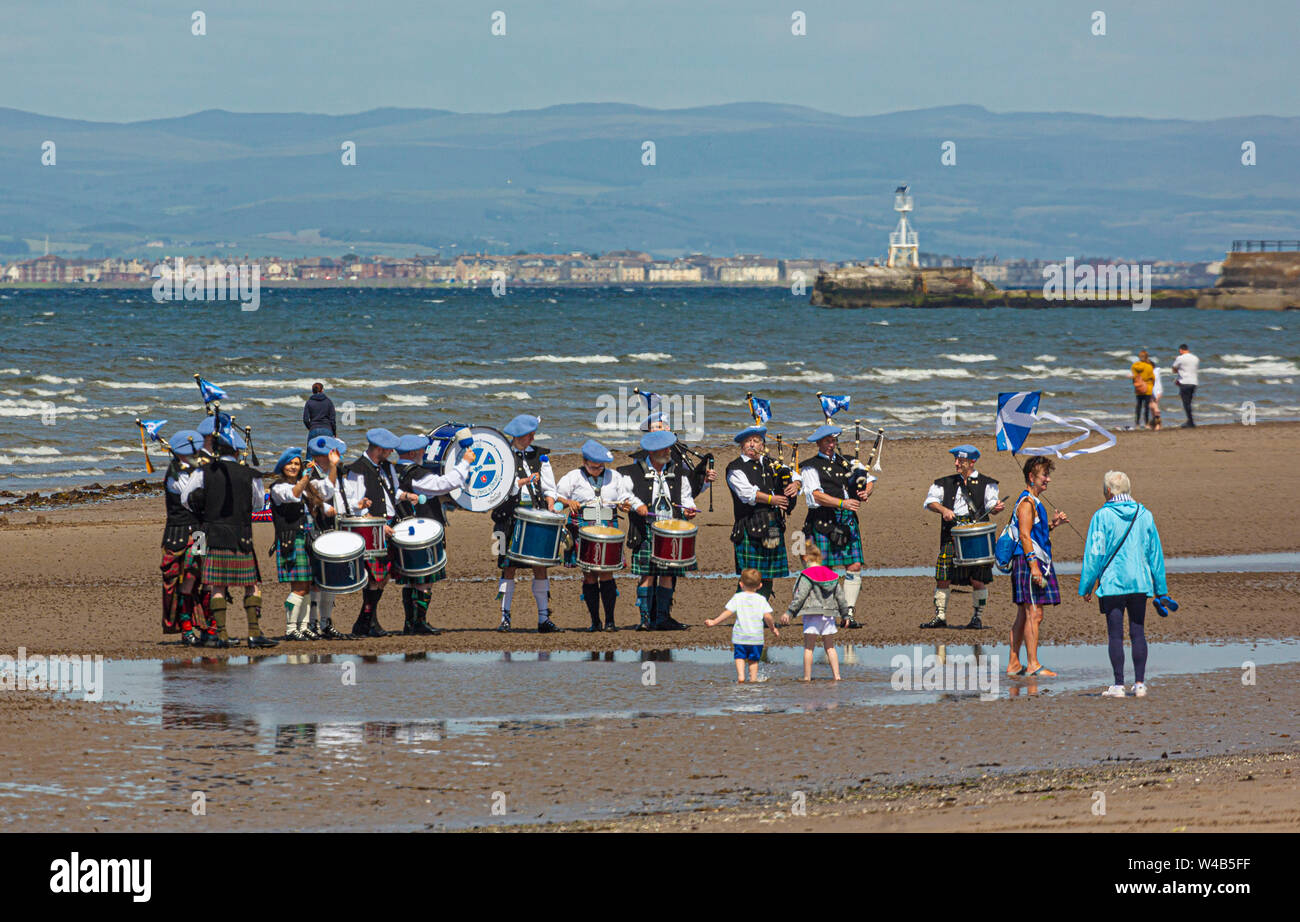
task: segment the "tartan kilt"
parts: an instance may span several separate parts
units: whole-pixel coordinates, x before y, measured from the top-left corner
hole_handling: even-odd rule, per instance
[[[368,582],[368,586],[374,586],[383,587],[391,575],[396,575],[397,569],[393,560],[393,551],[390,545],[388,557],[380,558],[366,558],[365,562],[372,576]]]
[[[783,541],[773,548],[767,549],[744,533],[740,543],[735,546],[735,571],[738,575],[745,568],[757,569],[762,579],[785,577],[789,576],[789,568],[787,552]]]
[[[632,554],[631,561],[631,574],[637,576],[650,575],[652,571],[651,557],[652,541],[648,531],[646,537],[639,549]],[[655,576],[680,576],[690,571],[698,571],[698,560],[686,567],[665,567],[656,565],[652,568]],[[697,555],[698,553],[698,537],[697,539]]]
[[[214,586],[251,585],[259,581],[254,553],[235,550],[209,548],[203,559],[203,582]]]
[[[1041,606],[1060,604],[1061,600],[1059,588],[1054,566],[1046,574],[1047,586],[1041,588],[1033,584],[1031,575],[1032,571],[1027,559],[1022,554],[1012,558],[1012,570],[1011,575],[1013,590],[1012,601],[1016,604],[1029,604]],[[1044,567],[1040,561],[1040,571]]]
[[[993,580],[994,574],[992,564],[986,564],[969,567],[960,567],[955,564],[955,542],[949,531],[947,540],[941,540],[939,554],[936,560],[935,571],[935,581],[949,581],[952,585],[963,586],[971,585],[972,580],[977,580],[988,586]],[[975,516],[956,516],[953,525],[968,524],[975,521]]]
[[[819,534],[810,528],[806,528],[805,535],[822,553],[822,564],[830,568],[864,562],[860,532],[856,516],[849,510],[837,510],[833,510],[837,519],[848,527],[851,535],[850,541],[842,548],[836,549],[831,546],[829,537]]]
[[[279,582],[309,582],[313,579],[306,544],[306,534],[301,532],[294,538],[292,555],[285,556],[280,542],[276,541],[276,566],[277,578]]]
[[[390,561],[391,567],[391,575],[394,582],[403,586],[421,586],[438,582],[447,579],[447,565],[433,574],[416,577],[409,577],[402,573],[394,557]]]

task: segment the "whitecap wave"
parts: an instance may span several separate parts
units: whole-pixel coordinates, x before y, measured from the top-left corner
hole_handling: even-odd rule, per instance
[[[758,371],[767,370],[768,367],[766,363],[761,361],[753,361],[751,362],[727,363],[709,363],[706,367],[720,370],[743,371]]]
[[[963,363],[975,363],[996,361],[998,356],[990,354],[941,354],[940,357],[956,362]]]
[[[627,358],[640,361],[664,361],[671,360],[673,356],[668,353],[646,352],[644,353],[637,353],[629,354]]]
[[[388,395],[383,405],[386,406],[427,406],[429,403],[429,397],[421,395],[404,395],[396,394],[394,395]]]
[[[520,361],[563,364],[607,364],[619,362],[618,357],[607,355],[569,356],[564,356],[548,354],[512,358],[507,361]]]

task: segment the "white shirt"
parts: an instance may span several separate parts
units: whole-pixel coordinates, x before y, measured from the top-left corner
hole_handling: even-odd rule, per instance
[[[765,615],[774,611],[764,597],[754,592],[737,592],[724,607],[735,614],[735,621],[732,632],[732,644],[760,645],[764,643]]]
[[[998,503],[999,493],[999,486],[992,483],[985,485],[984,504],[986,510],[990,510]],[[955,515],[961,516],[969,514],[969,508],[963,491],[959,488],[954,499],[952,510]],[[937,484],[931,484],[922,507],[927,508],[932,503],[942,504],[943,498],[943,489]],[[972,471],[972,477],[978,476],[978,470]]]
[[[624,502],[630,502],[634,508],[641,504],[632,492],[630,480],[623,475],[607,466],[596,482],[597,486],[593,488],[593,479],[584,468],[580,467],[565,474],[557,484],[556,491],[558,497],[579,502],[585,507],[594,507],[598,504],[605,507],[613,507]]]
[[[1176,375],[1176,382],[1181,386],[1196,386],[1198,382],[1199,358],[1188,351],[1179,355],[1174,361],[1172,367]]]
[[[194,472],[187,481],[180,485],[182,491],[180,495],[182,504],[194,512],[198,511],[190,504],[195,492],[204,486],[204,477],[206,469],[199,469]],[[252,511],[259,511],[265,508],[265,493],[262,479],[254,476],[251,485]],[[224,456],[220,459],[236,464],[238,460],[231,456]]]
[[[739,468],[731,471],[727,478],[728,486],[737,497],[745,504],[754,505],[757,501],[758,488],[749,478],[745,471]],[[793,477],[796,483],[802,483],[802,474],[796,471]]]
[[[312,465],[308,469],[312,476],[311,484],[326,503],[321,508],[322,514],[327,517],[333,517],[337,511],[331,501],[337,500],[338,490],[334,482],[322,476],[324,472]]]
[[[645,463],[649,471],[648,478],[652,485],[651,501],[646,504],[651,518],[669,518],[674,517],[675,513],[672,509],[672,500],[668,478],[664,476],[662,471],[657,470],[647,459]],[[681,474],[681,491],[682,507],[693,509],[697,508],[693,497],[688,475]],[[656,513],[657,504],[667,505],[670,511],[666,514],[660,514]],[[639,505],[640,500],[634,497],[633,502]]]
[[[819,475],[815,468],[809,466],[800,471],[802,478],[802,489],[809,509],[820,508],[813,495],[815,491],[822,490]],[[845,486],[843,497],[833,497],[835,498],[856,499],[856,495],[852,495]],[[868,483],[873,483],[878,479],[868,472]],[[831,457],[819,452],[819,456],[829,458]],[[829,491],[823,491],[830,495]]]
[[[414,493],[421,496],[438,496],[447,494],[457,489],[463,488],[469,476],[470,464],[463,456],[451,469],[449,473],[441,476],[430,471],[423,476],[412,481],[408,492]]]
[[[166,490],[178,496],[183,496],[186,491],[186,486],[198,473],[197,469],[181,470],[173,477],[166,477],[164,486]]]
[[[1152,394],[1154,398],[1158,399],[1163,396],[1163,390],[1161,376],[1161,371],[1159,367],[1153,367],[1154,379],[1154,384]]]
[[[373,507],[361,511],[359,505],[366,495],[365,482],[360,472],[348,473],[343,484],[353,515],[381,516],[392,519],[396,514],[392,498],[387,489],[383,490],[385,507],[382,513]],[[396,469],[392,463],[387,461],[377,466],[381,480],[388,484],[395,496],[398,490]],[[374,464],[368,457],[363,455],[364,463]]]

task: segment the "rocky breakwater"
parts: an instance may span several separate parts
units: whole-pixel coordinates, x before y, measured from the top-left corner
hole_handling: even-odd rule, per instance
[[[990,295],[998,295],[997,288],[968,267],[934,268],[895,268],[876,266],[853,266],[820,272],[813,288],[811,303],[818,306],[851,308],[866,307],[949,307],[985,304]]]
[[[1285,251],[1281,252],[1230,252],[1224,260],[1221,274],[1214,287],[1200,292],[1196,304],[1197,308],[1216,309],[1291,310],[1300,309],[1300,252]]]

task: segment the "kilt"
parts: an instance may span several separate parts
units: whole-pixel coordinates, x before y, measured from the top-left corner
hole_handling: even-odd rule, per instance
[[[637,576],[650,575],[652,571],[651,555],[653,543],[649,534],[647,533],[645,540],[639,549],[632,554],[631,561],[631,573]],[[666,567],[657,565],[653,565],[653,574],[659,576],[680,576],[690,571],[698,570],[698,561],[686,567]]]
[[[789,569],[787,552],[783,541],[770,549],[763,547],[761,543],[752,540],[746,533],[739,544],[735,545],[735,571],[738,575],[745,568],[755,568],[763,579],[783,577],[789,576]]]
[[[203,582],[213,586],[251,585],[259,581],[254,553],[234,550],[209,548],[203,559]]]
[[[372,576],[368,582],[368,586],[376,586],[381,588],[385,585],[391,574],[395,574],[396,568],[391,557],[381,558],[366,558],[365,562]]]
[[[861,538],[856,516],[852,511],[844,509],[834,510],[835,518],[847,526],[851,535],[850,541],[842,548],[836,549],[831,546],[829,537],[819,534],[810,528],[804,533],[822,553],[822,565],[832,568],[864,562]]]
[[[1011,575],[1013,590],[1013,602],[1017,604],[1058,605],[1061,601],[1059,588],[1054,567],[1046,574],[1047,586],[1040,588],[1032,583],[1031,568],[1026,558],[1022,554],[1012,558],[1012,570]]]
[[[935,581],[949,581],[952,585],[963,586],[971,585],[972,580],[977,580],[987,586],[993,581],[993,564],[986,564],[969,567],[960,567],[955,564],[955,543],[949,531],[947,540],[941,540],[940,548],[935,567]],[[974,516],[957,516],[953,524],[966,524],[976,521]]]
[[[447,579],[447,565],[433,574],[415,577],[408,577],[400,571],[395,559],[389,561],[390,565],[390,574],[394,582],[403,586],[420,586],[435,583]]]
[[[309,582],[313,579],[306,544],[306,534],[301,532],[294,538],[292,555],[286,556],[279,542],[276,543],[276,566],[277,578],[279,582]]]

